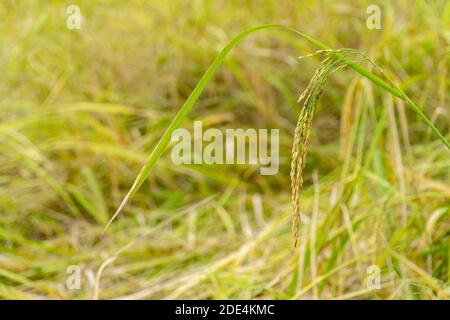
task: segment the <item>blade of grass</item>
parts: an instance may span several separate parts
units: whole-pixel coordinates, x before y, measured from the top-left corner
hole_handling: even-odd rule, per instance
[[[294,33],[300,36],[315,46],[320,49],[329,50],[330,48],[321,42],[303,33],[292,28],[278,24],[267,24],[251,28],[242,32],[228,42],[204,74],[180,110],[174,118],[154,149],[150,155],[146,163],[137,176],[131,188],[106,226],[103,232],[104,233],[112,222],[123,209],[130,199],[134,196],[148,176],[169,143],[171,138],[171,134],[179,127],[193,106],[196,102],[211,79],[230,51],[247,36],[257,31],[265,29],[283,29]],[[450,151],[450,144],[446,139],[426,116],[419,107],[416,106],[403,92],[397,88],[392,87],[376,75],[366,70],[357,64],[347,59],[341,53],[337,52],[333,53],[346,64],[360,74],[365,77],[378,86],[389,92],[393,95],[405,101],[416,113],[435,133]]]

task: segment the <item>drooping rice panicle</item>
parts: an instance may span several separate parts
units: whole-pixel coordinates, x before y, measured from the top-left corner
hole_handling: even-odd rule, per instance
[[[292,150],[291,173],[290,171],[292,198],[292,225],[294,241],[294,247],[299,237],[300,219],[301,212],[300,209],[300,195],[303,185],[303,170],[305,166],[312,121],[315,109],[323,92],[325,84],[331,74],[346,66],[343,60],[348,54],[346,49],[341,50],[327,50],[328,57],[322,61],[321,66],[317,69],[307,87],[299,97],[298,102],[303,104],[295,130],[294,139]],[[341,56],[335,55],[336,52],[345,53]]]

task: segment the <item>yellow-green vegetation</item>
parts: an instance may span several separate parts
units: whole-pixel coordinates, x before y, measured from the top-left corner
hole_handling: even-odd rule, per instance
[[[448,144],[450,128],[449,92],[450,4],[445,1],[263,1],[130,1],[76,1],[84,18],[81,30],[66,29],[67,7],[75,3],[64,1],[5,1],[0,4],[0,230],[0,297],[7,299],[147,298],[272,299],[447,299],[450,293],[450,162]],[[257,167],[245,165],[175,165],[170,159],[168,131],[179,126],[192,130],[192,121],[200,119],[210,128],[280,128],[280,172],[275,176],[261,176]],[[382,30],[366,28],[367,7],[373,3],[382,9]],[[73,265],[81,274],[80,289],[71,288]],[[267,23],[291,27],[306,34],[269,26],[246,32]],[[370,286],[378,270],[381,278],[380,288]],[[297,246],[292,242],[292,217]],[[116,211],[117,217],[102,233]],[[290,171],[294,193],[291,199]],[[383,70],[368,62],[366,55]]]

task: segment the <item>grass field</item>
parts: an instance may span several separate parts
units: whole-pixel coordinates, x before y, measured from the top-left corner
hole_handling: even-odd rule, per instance
[[[290,170],[295,128],[303,106],[296,102],[327,55],[317,54],[299,59],[318,50],[303,38],[281,29],[261,30],[246,37],[226,58],[181,126],[191,131],[197,119],[210,128],[276,128],[280,130],[280,168],[277,175],[261,176],[256,165],[174,165],[167,147],[149,176],[103,235],[104,228],[124,198],[149,155],[206,70],[227,43],[242,31],[263,24],[274,23],[296,28],[335,49],[350,48],[360,50],[384,70],[384,75],[361,57],[354,59],[357,64],[381,78],[386,75],[422,110],[448,142],[450,138],[450,1],[286,1],[133,1],[102,1],[1,1],[0,12],[0,299],[401,299],[448,299],[450,295],[450,151],[410,106],[348,67],[330,75],[315,109],[299,201],[301,216],[296,247],[293,238]],[[66,8],[73,3],[80,7],[83,20],[80,30],[68,30]],[[368,5],[380,6],[382,28],[370,30],[366,25]],[[379,270],[380,287],[368,286]],[[70,287],[79,271],[79,287]]]

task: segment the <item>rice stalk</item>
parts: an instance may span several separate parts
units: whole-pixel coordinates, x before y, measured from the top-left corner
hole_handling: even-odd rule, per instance
[[[322,53],[329,55],[321,64],[314,74],[306,89],[302,93],[297,101],[303,104],[295,130],[294,139],[292,150],[292,155],[290,176],[291,180],[292,206],[292,229],[295,247],[299,238],[300,220],[301,216],[300,199],[300,194],[303,187],[303,171],[305,166],[308,149],[310,133],[314,112],[322,94],[327,80],[333,73],[349,65],[347,57],[351,55],[356,55],[361,57],[372,65],[381,74],[386,78],[391,87],[398,91],[403,101],[411,101],[406,95],[383,71],[379,66],[363,53],[357,50],[348,48],[337,50],[321,50],[309,55],[298,57],[302,58]]]
[[[170,140],[172,133],[179,127],[206,87],[219,67],[233,48],[249,35],[258,31],[266,29],[282,29],[293,33],[301,37],[306,40],[317,48],[325,52],[330,51],[331,53],[329,62],[323,64],[319,71],[321,75],[317,75],[314,81],[310,83],[311,94],[309,95],[307,111],[302,117],[305,124],[298,126],[297,143],[304,141],[306,147],[309,136],[310,119],[320,96],[324,83],[330,74],[338,68],[347,65],[376,85],[395,96],[405,101],[437,136],[450,151],[450,144],[418,106],[397,87],[390,85],[374,74],[366,70],[354,62],[349,60],[338,50],[333,50],[328,46],[304,33],[289,27],[278,24],[267,24],[254,27],[242,32],[228,42],[203,75],[190,95],[172,121],[160,139],[150,155],[147,161],[138,174],[128,192],[121,202],[118,208],[104,228],[103,233],[105,233],[108,227],[124,208],[131,198],[135,195],[151,172],[156,163],[162,155]],[[298,176],[301,175],[302,167],[304,163],[303,157],[299,157],[299,164],[297,164],[293,176],[296,182],[295,194],[300,193],[302,182]],[[299,218],[297,212],[294,216],[296,221],[293,225],[298,227]],[[338,61],[340,62],[338,67],[334,66]],[[348,55],[353,50],[346,50]]]
[[[300,195],[303,185],[303,172],[306,162],[310,133],[314,112],[317,105],[323,92],[324,86],[330,75],[345,66],[343,59],[344,56],[340,56],[328,53],[328,57],[322,61],[321,66],[317,69],[307,87],[299,97],[298,102],[303,104],[295,130],[294,139],[292,150],[292,156],[290,176],[291,178],[292,202],[292,225],[294,240],[294,246],[296,246],[299,237],[300,219]]]

